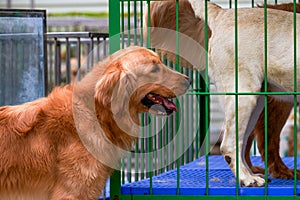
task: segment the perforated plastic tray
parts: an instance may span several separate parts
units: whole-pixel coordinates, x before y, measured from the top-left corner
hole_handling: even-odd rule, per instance
[[[209,156],[208,179],[208,191],[209,195],[236,195],[236,180],[222,156]],[[201,158],[183,166],[180,169],[180,188],[179,190],[181,195],[206,195],[206,161],[205,157],[201,157]],[[165,173],[152,177],[152,193],[159,195],[176,195],[177,187],[177,170],[172,170]],[[271,196],[290,196],[294,195],[294,180],[286,180],[269,178],[271,181],[268,185],[267,194]],[[121,189],[122,194],[137,194],[142,195],[150,194],[150,179],[145,179],[143,180],[123,185]],[[250,196],[255,195],[265,195],[266,191],[264,187],[239,187],[238,191],[240,195]],[[252,157],[251,160],[254,165],[263,167],[264,165],[260,157]],[[293,157],[283,158],[283,160],[289,168],[293,168],[294,164]],[[300,180],[299,180],[296,187],[297,195],[300,195]],[[298,160],[297,166],[300,165],[299,158]]]

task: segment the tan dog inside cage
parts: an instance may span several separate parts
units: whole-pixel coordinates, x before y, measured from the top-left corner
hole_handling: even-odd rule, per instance
[[[268,98],[268,172],[275,178],[291,179],[294,177],[294,173],[293,169],[288,169],[286,165],[283,162],[279,154],[280,135],[283,127],[285,125],[286,121],[290,115],[293,103],[280,101],[270,95]],[[147,28],[147,24],[145,24],[144,33],[144,37],[147,37],[148,30],[150,30],[151,40],[151,44],[155,46],[167,47],[160,51],[162,55],[167,57],[171,61],[175,62],[176,58],[175,54],[167,50],[172,44],[168,43],[168,39],[159,36],[159,29],[155,28],[160,28],[176,30],[176,1],[164,1],[162,2],[152,2],[150,6],[150,15],[145,14],[145,23],[150,16],[150,29]],[[179,8],[178,19],[178,31],[181,33],[186,35],[199,44],[204,48],[204,21],[201,19],[196,17],[193,8],[188,0],[178,1]],[[254,129],[251,134],[247,142],[245,153],[245,159],[252,172],[262,174],[264,173],[264,168],[253,166],[250,159],[250,151],[254,138],[257,138],[257,146],[262,157],[263,162],[264,160],[265,151],[264,144],[264,111],[262,111]],[[288,4],[271,5],[267,5],[269,8],[293,12],[293,3],[286,3]],[[184,57],[180,57],[181,65],[185,67],[192,67],[193,64],[197,70],[197,64],[188,62]],[[296,11],[300,13],[300,4],[296,4]],[[181,43],[180,43],[180,48],[190,48]],[[297,178],[300,178],[300,171],[297,169]],[[208,31],[208,38],[212,34],[210,28]],[[262,5],[258,5],[258,7],[263,7]]]

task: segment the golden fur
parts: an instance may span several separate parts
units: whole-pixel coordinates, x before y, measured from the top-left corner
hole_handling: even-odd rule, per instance
[[[84,200],[97,199],[113,169],[100,158],[110,159],[114,163],[118,163],[121,154],[114,152],[115,148],[106,146],[110,143],[121,149],[128,150],[138,135],[138,129],[132,127],[139,126],[138,113],[152,111],[140,102],[149,92],[168,97],[184,94],[189,86],[189,82],[186,76],[172,70],[163,65],[156,54],[144,48],[138,47],[129,47],[114,54],[98,64],[82,81],[73,86],[69,85],[55,88],[48,97],[43,98],[17,106],[8,106],[0,107],[0,199],[6,199],[21,200],[26,199],[75,200]],[[93,155],[85,142],[96,138],[98,155]],[[99,125],[100,129],[93,132],[87,125]],[[88,121],[94,113],[97,122]],[[114,108],[113,100],[118,100]],[[101,138],[109,139],[102,142]],[[122,125],[127,125],[124,130]],[[133,120],[128,120],[128,116]],[[99,137],[95,137],[97,133]]]

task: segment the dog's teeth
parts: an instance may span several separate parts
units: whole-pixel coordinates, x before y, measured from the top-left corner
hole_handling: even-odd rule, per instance
[[[164,112],[158,111],[158,115],[166,115],[166,113]]]

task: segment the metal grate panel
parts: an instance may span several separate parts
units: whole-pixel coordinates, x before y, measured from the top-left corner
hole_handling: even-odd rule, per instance
[[[236,196],[236,180],[222,156],[209,156],[209,168],[208,172],[209,176],[209,195],[223,195]],[[205,156],[204,156],[184,166],[180,167],[180,195],[206,195],[206,183]],[[176,195],[177,187],[177,169],[152,177],[152,195]],[[268,194],[272,196],[293,196],[294,186],[294,180],[287,180],[270,178],[271,181],[268,188]],[[128,184],[124,184],[121,189],[122,194],[141,195],[146,195],[150,194],[150,178]],[[239,189],[239,195],[249,196],[254,195],[262,196],[266,193],[264,187],[245,188],[241,187]],[[255,156],[250,158],[254,165],[263,167],[264,166],[259,156]],[[282,160],[287,164],[288,167],[292,167],[294,162],[293,157],[286,157]],[[300,179],[297,182],[297,196],[300,192]],[[297,165],[300,165],[299,158]]]

